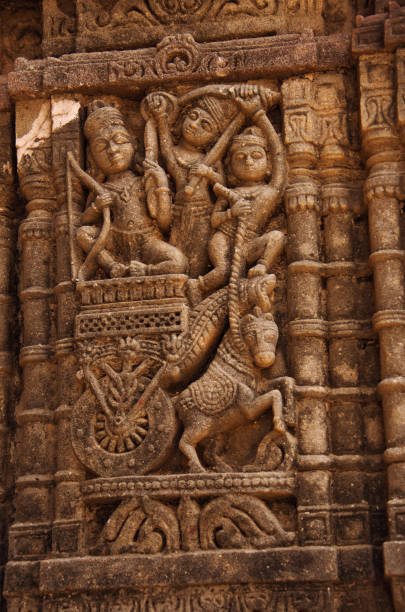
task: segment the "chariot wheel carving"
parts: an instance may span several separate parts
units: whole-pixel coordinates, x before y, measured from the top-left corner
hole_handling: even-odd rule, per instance
[[[109,418],[102,410],[96,398],[90,390],[85,391],[74,406],[71,425],[72,444],[76,454],[83,464],[95,474],[106,477],[148,473],[157,468],[166,460],[172,450],[177,428],[175,413],[170,397],[158,386],[147,399],[144,408],[132,415]],[[139,404],[142,405],[142,396]]]

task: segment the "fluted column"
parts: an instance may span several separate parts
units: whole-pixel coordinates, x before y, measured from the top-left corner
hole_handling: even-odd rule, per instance
[[[388,494],[388,523],[389,539],[394,541],[405,540],[405,525],[403,519],[405,512],[405,286],[401,229],[400,178],[405,171],[395,119],[395,57],[391,54],[377,54],[360,58],[361,115],[362,145],[366,155],[369,172],[365,187],[365,196],[368,206],[370,252],[370,264],[373,270],[374,278],[375,313],[373,317],[374,328],[378,335],[380,347],[380,381],[378,388],[383,406],[386,446],[384,457],[387,464]],[[397,550],[385,543],[385,560],[387,575],[393,577],[390,569]],[[395,594],[395,582],[394,578],[394,601],[398,610],[402,609]]]
[[[330,502],[330,482],[328,449],[327,415],[325,401],[325,385],[327,381],[327,327],[324,317],[320,256],[319,184],[314,169],[316,162],[316,139],[314,117],[310,102],[313,96],[312,79],[299,78],[286,81],[282,87],[288,163],[290,168],[289,183],[286,193],[286,207],[288,219],[288,262],[289,358],[292,373],[296,382],[299,447],[298,478],[298,516],[300,542],[305,545],[331,543]]]
[[[54,554],[70,554],[82,552],[84,546],[82,528],[84,509],[80,497],[80,483],[84,478],[85,470],[75,455],[71,444],[70,425],[72,408],[80,392],[76,378],[77,362],[74,352],[74,322],[76,311],[72,264],[77,270],[76,253],[71,251],[69,224],[72,223],[73,235],[80,222],[80,213],[83,195],[80,183],[72,176],[72,209],[69,215],[67,202],[66,159],[68,151],[72,152],[77,160],[81,160],[80,103],[72,97],[62,96],[53,96],[52,101],[52,135],[53,169],[57,189],[58,211],[55,216],[56,260],[56,278],[55,295],[57,310],[56,322],[57,334],[55,345],[55,355],[58,366],[58,406],[55,412],[57,428],[57,461],[55,477],[55,516],[52,535],[52,547]]]
[[[14,276],[14,253],[16,246],[16,230],[15,207],[16,200],[14,171],[11,163],[12,157],[12,117],[10,112],[0,111],[0,166],[3,170],[0,174],[0,581],[2,574],[2,567],[6,561],[7,541],[7,530],[11,508],[8,499],[8,490],[12,484],[9,464],[10,454],[10,434],[9,429],[11,413],[10,408],[10,400],[15,362],[12,350],[12,330],[15,318],[15,305],[12,295]]]
[[[56,375],[50,352],[52,337],[50,309],[52,305],[52,267],[54,256],[52,214],[56,204],[51,165],[50,120],[50,103],[46,99],[16,104],[16,127],[18,172],[22,192],[27,201],[27,216],[20,226],[19,237],[21,260],[20,298],[23,316],[23,347],[20,354],[20,363],[23,373],[23,391],[17,414],[18,431],[16,436],[17,470],[15,505],[15,521],[10,532],[10,557],[26,559],[40,558],[48,553],[50,544],[50,533],[53,514],[53,481],[55,445],[53,415]]]
[[[321,208],[323,220],[323,247],[326,308],[328,322],[329,366],[328,414],[331,445],[331,459],[334,465],[332,476],[332,508],[335,543],[341,546],[368,544],[370,540],[371,501],[373,521],[380,509],[376,508],[376,501],[370,499],[368,485],[382,467],[381,454],[371,453],[367,425],[370,421],[376,429],[378,421],[378,408],[373,401],[374,386],[364,386],[363,347],[367,346],[367,368],[373,344],[373,332],[371,326],[371,312],[367,313],[366,303],[370,295],[364,291],[365,281],[370,274],[366,261],[359,261],[360,253],[354,252],[360,218],[363,212],[361,187],[364,176],[358,153],[351,140],[348,128],[348,102],[351,98],[351,83],[343,74],[325,73],[315,77],[315,108],[317,117],[319,157],[318,167],[321,184]]]

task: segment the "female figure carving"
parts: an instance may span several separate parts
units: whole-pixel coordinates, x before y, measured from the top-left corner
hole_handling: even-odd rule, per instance
[[[229,104],[225,104],[213,95],[203,95],[192,106],[187,108],[181,121],[179,142],[175,144],[169,124],[169,100],[167,94],[157,92],[149,95],[147,99],[149,112],[155,120],[159,137],[160,147],[168,171],[175,181],[176,192],[170,242],[189,257],[189,273],[191,277],[206,273],[208,267],[207,245],[211,232],[210,219],[213,208],[212,196],[210,192],[210,184],[224,184],[224,177],[220,154],[211,165],[206,164],[208,150],[215,144],[231,119]],[[226,148],[229,140],[222,143],[222,153]]]

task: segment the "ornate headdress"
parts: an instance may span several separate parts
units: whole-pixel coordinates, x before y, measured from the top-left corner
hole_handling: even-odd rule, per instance
[[[254,145],[259,146],[265,150],[267,150],[267,143],[264,137],[261,129],[255,126],[252,126],[247,128],[240,134],[234,137],[231,144],[230,149],[231,153],[237,148],[250,145]]]
[[[232,109],[233,108],[229,109],[229,103],[228,108],[223,105],[215,96],[205,95],[198,99],[196,106],[200,108],[209,114],[215,123],[218,130],[220,132],[224,130],[232,114]]]
[[[88,116],[84,125],[84,133],[87,139],[91,138],[99,129],[109,127],[113,125],[123,127],[125,127],[124,119],[120,111],[114,107],[107,105],[103,100],[94,100],[88,107]]]

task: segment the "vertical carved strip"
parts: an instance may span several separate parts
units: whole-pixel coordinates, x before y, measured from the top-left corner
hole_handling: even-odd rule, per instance
[[[23,393],[17,416],[17,456],[16,509],[15,520],[10,535],[10,556],[16,558],[38,558],[46,554],[49,548],[50,529],[53,513],[54,436],[53,413],[54,384],[55,378],[54,367],[50,359],[51,325],[50,311],[51,299],[53,247],[52,214],[55,207],[55,195],[51,164],[50,119],[50,102],[45,100],[17,103],[16,143],[18,171],[22,192],[27,201],[27,216],[20,226],[19,238],[22,262],[20,292],[23,315],[23,347],[20,354],[20,361],[23,371]]]
[[[54,96],[52,100],[52,132],[53,168],[57,190],[58,212],[55,216],[56,256],[56,283],[55,290],[57,309],[56,325],[57,329],[57,339],[55,345],[55,353],[58,365],[58,407],[55,414],[57,425],[57,470],[55,476],[55,518],[52,537],[52,548],[55,553],[68,553],[81,552],[83,548],[81,525],[83,509],[80,499],[79,483],[84,477],[84,470],[73,451],[71,443],[70,424],[72,407],[79,394],[76,377],[77,367],[73,343],[75,308],[75,294],[74,285],[71,279],[71,255],[69,245],[69,219],[67,207],[66,178],[66,155],[70,150],[78,161],[82,157],[80,123],[80,103],[70,97]],[[80,211],[82,196],[81,185],[73,178],[73,220],[77,228],[80,222]]]
[[[398,200],[399,178],[404,169],[399,162],[399,141],[394,125],[394,72],[393,57],[389,55],[376,55],[360,60],[361,98],[363,145],[368,156],[369,174],[365,188],[369,214],[370,245],[371,249],[370,261],[374,274],[375,303],[374,326],[380,340],[381,380],[379,390],[383,403],[387,449],[385,453],[386,460],[389,464],[388,473],[389,500],[388,507],[391,539],[405,538],[405,532],[401,533],[400,523],[396,522],[396,514],[405,507],[405,485],[398,487],[398,482],[405,481],[405,455],[401,458],[401,449],[405,449],[405,437],[402,424],[405,405],[404,364],[405,330],[404,321],[405,291],[401,234],[400,205]]]
[[[336,455],[336,468],[333,474],[334,529],[337,544],[342,545],[368,543],[370,538],[370,511],[367,494],[368,475],[364,474],[364,464],[355,459],[364,453],[363,424],[368,407],[359,393],[349,395],[351,387],[357,389],[361,383],[360,337],[371,332],[371,319],[360,319],[358,311],[360,297],[357,288],[357,264],[354,263],[354,216],[361,212],[361,175],[359,155],[350,148],[347,120],[346,83],[342,75],[327,73],[316,77],[316,94],[314,99],[318,120],[319,174],[322,185],[321,191],[326,269],[326,299],[329,335],[329,380],[331,388],[329,399],[329,413],[333,451]],[[356,524],[356,530],[350,527]]]
[[[326,324],[323,318],[321,268],[320,263],[319,204],[319,185],[314,169],[316,162],[316,137],[313,111],[310,104],[313,94],[312,78],[289,79],[282,87],[285,118],[287,152],[290,169],[289,185],[286,192],[286,206],[288,218],[288,256],[289,260],[288,279],[289,335],[289,354],[293,375],[298,386],[297,408],[300,446],[298,504],[298,515],[301,543],[306,544],[329,544],[331,540],[330,511],[330,474],[324,469],[329,466],[327,424],[324,387],[327,375]]]
[[[13,359],[10,333],[14,312],[14,301],[11,295],[12,291],[15,238],[15,225],[13,217],[15,205],[15,196],[14,175],[12,161],[12,121],[10,112],[0,112],[0,526],[0,580],[2,572],[1,567],[6,561],[8,514],[10,510],[7,500],[7,491],[10,484],[9,479],[9,408],[11,377],[13,369]]]
[[[42,5],[43,27],[43,36],[42,49],[45,56],[50,55],[58,55],[73,52],[75,45],[74,36],[76,28],[76,1],[64,2],[64,12],[61,8],[61,3],[56,0],[43,0]]]
[[[405,290],[401,228],[401,208],[399,200],[400,176],[404,174],[404,166],[401,162],[400,143],[395,125],[395,107],[394,56],[389,54],[378,54],[360,58],[361,116],[362,144],[367,157],[369,173],[365,186],[365,194],[368,205],[370,244],[370,262],[374,275],[375,311],[373,319],[374,327],[379,336],[381,379],[378,388],[383,405],[386,443],[385,460],[388,465],[388,518],[390,540],[405,540],[405,531],[402,518],[405,510],[405,432],[404,425],[405,403]],[[389,567],[391,551],[386,542],[385,561]]]
[[[316,78],[316,92],[315,99],[318,121],[318,143],[320,150],[319,172],[322,183],[321,197],[324,222],[325,254],[327,262],[353,262],[353,205],[359,204],[353,184],[355,177],[349,169],[356,160],[349,157],[348,150],[347,112],[343,76],[335,74],[324,74]],[[330,343],[330,382],[332,386],[356,386],[359,382],[359,372],[357,340],[352,337],[340,338],[332,326],[332,335]],[[352,321],[355,317],[354,305],[355,285],[352,269],[348,268],[345,274],[343,265],[337,274],[328,274],[326,282],[327,294],[327,309],[329,321]]]

